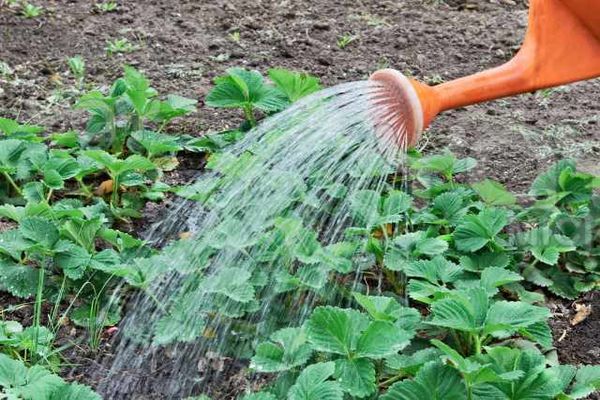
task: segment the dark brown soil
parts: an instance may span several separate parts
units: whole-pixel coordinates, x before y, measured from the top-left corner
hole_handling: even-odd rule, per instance
[[[526,27],[527,8],[524,0],[277,0],[164,0],[120,1],[116,13],[96,13],[93,0],[35,0],[46,9],[42,17],[26,20],[6,5],[0,7],[0,61],[6,62],[15,72],[11,77],[0,77],[0,115],[44,125],[52,132],[84,128],[85,113],[71,110],[72,98],[56,101],[58,92],[66,92],[74,86],[66,62],[67,57],[82,55],[87,63],[87,82],[91,85],[107,85],[120,75],[122,64],[134,65],[148,75],[160,93],[175,93],[200,99],[200,112],[173,123],[168,131],[202,135],[209,131],[237,126],[242,118],[236,113],[202,107],[202,98],[210,90],[212,79],[234,65],[265,70],[276,65],[319,75],[325,85],[366,78],[376,69],[389,66],[429,83],[445,81],[500,64],[508,60],[518,48]],[[540,93],[529,94],[445,113],[435,121],[427,137],[425,151],[447,147],[459,154],[478,158],[479,165],[471,179],[495,178],[514,190],[525,192],[535,176],[559,157],[575,157],[584,169],[599,173],[600,139],[600,81],[595,80]],[[572,328],[560,316],[554,326],[558,338],[566,328],[567,335],[557,344],[561,361],[575,363],[592,363],[598,360],[597,334],[600,330],[598,295],[586,300],[598,305],[586,321]],[[106,56],[106,41],[124,37],[140,48],[132,53]],[[201,168],[202,160],[190,159],[181,173],[183,181]],[[337,38],[347,33],[357,38],[342,50],[336,44]],[[237,43],[229,35],[235,31],[241,34]],[[150,220],[155,219],[160,210],[152,209]],[[142,230],[146,220],[134,230]]]

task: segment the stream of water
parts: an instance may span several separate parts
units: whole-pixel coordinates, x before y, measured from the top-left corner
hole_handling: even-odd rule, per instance
[[[354,224],[352,202],[356,193],[367,188],[380,193],[389,186],[396,172],[401,171],[403,154],[399,149],[387,115],[373,100],[384,94],[382,86],[372,82],[353,82],[326,89],[303,99],[284,111],[266,119],[223,153],[213,156],[206,170],[186,192],[196,200],[181,200],[147,235],[148,242],[160,245],[182,233],[185,238],[167,246],[160,255],[141,261],[137,264],[145,283],[143,291],[128,300],[127,313],[119,328],[121,335],[113,350],[109,373],[102,377],[100,392],[106,399],[135,399],[134,392],[160,393],[154,397],[139,398],[181,399],[194,394],[213,391],[215,383],[229,378],[224,363],[239,368],[250,357],[257,338],[261,339],[282,326],[302,323],[316,302],[342,305],[348,301],[343,290],[332,290],[333,286],[344,286],[347,291],[362,284],[362,271],[374,261],[350,256],[350,265],[341,256],[348,227]],[[351,268],[342,280],[330,280],[336,270]]]

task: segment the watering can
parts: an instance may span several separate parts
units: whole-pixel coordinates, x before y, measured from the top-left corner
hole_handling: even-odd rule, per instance
[[[369,78],[383,85],[383,94],[378,96],[376,105],[385,107],[385,121],[392,129],[395,141],[402,148],[414,145],[423,131],[437,114],[443,111],[523,93],[593,78],[600,76],[600,0],[530,0],[528,29],[522,46],[513,59],[501,66],[435,86],[430,86],[408,78],[396,70],[390,69],[378,70]]]

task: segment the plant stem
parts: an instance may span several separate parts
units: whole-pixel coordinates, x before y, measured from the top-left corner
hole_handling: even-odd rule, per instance
[[[243,109],[246,120],[250,123],[251,127],[255,127],[256,125],[256,120],[254,116],[252,106],[250,105],[247,105],[243,106]]]
[[[111,176],[113,183],[113,189],[111,195],[111,202],[114,207],[118,207],[119,195],[118,197],[119,184],[119,180],[117,175],[113,176]]]
[[[381,388],[385,388],[399,380],[400,380],[406,376],[402,374],[398,374],[386,380],[379,383],[378,382],[378,387]]]
[[[7,172],[2,172],[3,175],[19,196],[22,196],[22,191],[20,188],[14,181]]]
[[[45,270],[43,266],[41,266],[38,271],[38,280],[37,284],[36,297],[34,307],[34,335],[32,347],[32,351],[31,358],[34,364],[37,360],[37,350],[39,338],[39,332],[41,325],[41,319],[43,296],[44,280]]]
[[[479,335],[474,335],[473,338],[474,338],[475,350],[476,355],[480,355],[481,353],[481,339]]]

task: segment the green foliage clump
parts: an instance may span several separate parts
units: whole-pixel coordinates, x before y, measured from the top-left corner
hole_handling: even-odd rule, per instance
[[[268,74],[274,85],[266,83],[262,75],[257,71],[251,71],[240,68],[229,68],[226,75],[214,79],[216,85],[207,96],[205,101],[208,106],[222,108],[238,108],[243,110],[246,120],[252,128],[256,125],[255,109],[270,114],[282,110],[297,100],[320,89],[319,79],[306,74],[293,72],[283,69],[271,69]]]

